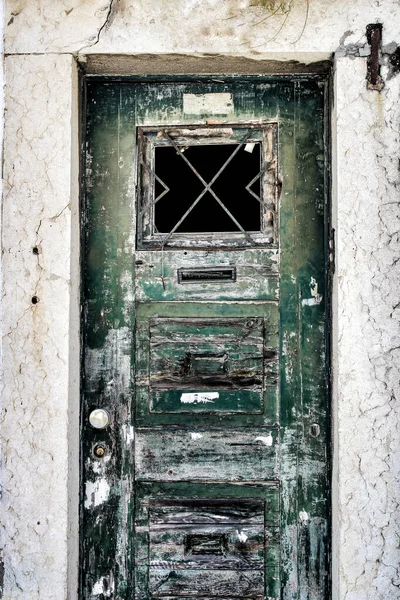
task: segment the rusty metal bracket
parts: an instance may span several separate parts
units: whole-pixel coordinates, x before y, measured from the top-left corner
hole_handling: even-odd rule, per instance
[[[373,90],[381,91],[384,87],[384,83],[380,73],[380,64],[382,41],[382,24],[379,23],[367,25],[366,36],[367,34],[367,41],[371,48],[371,52],[367,62],[367,88]]]

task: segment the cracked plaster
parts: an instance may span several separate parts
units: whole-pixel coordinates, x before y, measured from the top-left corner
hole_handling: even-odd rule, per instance
[[[383,44],[399,43],[400,8],[397,0],[357,0],[353,2],[309,0],[308,20],[302,33],[307,7],[303,0],[296,1],[281,32],[282,14],[267,18],[267,10],[246,0],[173,0],[165,1],[91,0],[14,0],[6,2],[6,42],[7,62],[3,244],[4,376],[2,433],[4,461],[3,540],[6,550],[6,600],[65,600],[70,577],[69,599],[74,600],[74,574],[67,574],[67,529],[77,523],[73,501],[68,525],[68,479],[75,477],[77,460],[71,457],[68,433],[71,348],[70,305],[77,302],[70,289],[78,274],[71,274],[71,236],[78,236],[71,222],[74,192],[71,182],[71,124],[74,69],[71,53],[234,53],[256,58],[317,53],[326,55],[340,49],[335,63],[334,156],[334,212],[337,241],[334,359],[334,487],[333,491],[334,585],[333,600],[397,600],[400,594],[399,511],[400,486],[399,407],[399,198],[399,76],[388,77],[387,67],[381,67],[386,86],[381,93],[366,90],[366,24],[383,22]],[[30,302],[34,294],[41,300],[35,307]],[[68,452],[73,469],[68,473]]]
[[[399,333],[400,308],[399,177],[400,136],[399,131],[399,109],[400,81],[398,77],[387,81],[383,93],[373,93],[365,89],[365,63],[363,59],[354,60],[350,70],[344,58],[336,63],[337,125],[337,244],[338,325],[337,352],[337,452],[339,505],[337,514],[340,580],[339,598],[345,600],[395,600],[400,595],[400,553],[399,544],[400,522],[400,408],[398,400],[400,395],[399,372],[400,356]]]
[[[67,566],[67,520],[68,416],[69,359],[70,266],[71,246],[71,161],[72,59],[68,56],[34,57],[8,57],[6,64],[6,93],[8,110],[5,131],[5,149],[3,216],[3,344],[2,435],[3,457],[3,505],[2,520],[5,563],[5,598],[27,600],[61,598],[60,591],[66,588]],[[40,301],[33,305],[31,299],[35,294]]]
[[[275,2],[277,8],[271,12],[255,0],[135,0],[58,0],[54,2],[47,0],[7,0],[5,22],[6,53],[54,52],[59,53],[169,53],[214,52],[246,54],[253,52],[256,59],[258,52],[289,53],[334,52],[338,47],[345,31],[347,44],[366,42],[365,32],[366,24],[382,20],[385,24],[383,35],[385,44],[397,40],[399,34],[398,19],[398,0],[360,0],[344,1],[298,0]]]

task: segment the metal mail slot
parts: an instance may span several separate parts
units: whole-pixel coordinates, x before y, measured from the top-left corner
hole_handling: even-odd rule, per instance
[[[177,271],[178,283],[187,283],[228,282],[236,282],[236,267],[211,267],[209,268],[179,268]]]

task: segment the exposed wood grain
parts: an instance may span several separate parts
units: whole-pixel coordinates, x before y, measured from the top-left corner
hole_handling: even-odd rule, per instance
[[[133,272],[131,266],[131,258],[134,248],[132,236],[127,235],[133,219],[133,208],[131,200],[132,170],[130,162],[135,144],[134,129],[134,98],[128,90],[113,86],[94,85],[87,93],[87,134],[85,147],[86,191],[83,201],[83,279],[82,286],[84,294],[82,332],[83,336],[82,405],[81,421],[82,443],[81,573],[80,592],[81,598],[90,598],[94,582],[104,579],[109,586],[113,580],[116,594],[124,594],[132,575],[129,558],[132,553],[133,541],[122,521],[128,524],[132,514],[132,473],[123,471],[122,465],[133,461],[130,446],[126,444],[125,434],[131,426],[130,403],[130,358],[132,351],[132,330]],[[97,407],[106,408],[110,414],[112,426],[104,430],[95,430],[88,425],[89,412]],[[104,459],[100,460],[93,455],[93,447],[100,442],[107,448]],[[115,301],[116,296],[124,300]]]
[[[232,526],[226,525],[203,526],[191,524],[187,525],[168,525],[151,527],[149,536],[150,548],[150,568],[159,567],[161,563],[170,562],[173,566],[165,565],[161,568],[184,569],[256,569],[263,569],[264,563],[264,530],[262,526],[252,527],[237,525]]]
[[[159,524],[158,511],[161,511],[161,519],[167,519],[168,510],[173,514],[181,514],[180,524],[185,522],[184,514],[191,514],[192,524],[197,522],[196,514],[199,513],[200,522],[205,524],[214,522],[214,517],[222,517],[226,520],[232,519],[232,523],[240,522],[244,518],[249,525],[258,522],[259,507],[263,507],[263,515],[268,529],[278,526],[280,517],[279,494],[279,482],[257,482],[253,483],[231,482],[209,482],[205,485],[201,483],[181,481],[177,482],[154,482],[136,481],[136,522],[138,527],[149,527],[150,517],[155,525]]]
[[[261,392],[264,376],[264,331],[265,325],[262,319],[213,319],[205,320],[197,318],[180,320],[174,319],[152,319],[150,323],[150,385],[151,389],[186,388],[198,389],[229,388],[245,389],[257,386]]]
[[[223,523],[248,525],[264,522],[264,501],[260,499],[251,499],[241,498],[240,500],[214,499],[204,498],[198,499],[194,498],[187,500],[170,500],[164,499],[160,501],[153,500],[149,502],[150,508],[150,514],[152,526],[159,524],[190,523],[188,524],[200,523],[205,524],[214,523],[219,524]]]
[[[290,106],[292,114],[292,125],[280,129],[281,142],[287,157],[287,176],[286,193],[281,205],[281,302],[280,306],[281,328],[281,388],[282,476],[282,522],[281,571],[284,600],[302,596],[321,599],[330,598],[329,585],[329,558],[327,533],[329,520],[328,501],[329,490],[327,452],[329,404],[326,362],[326,309],[325,234],[326,186],[324,170],[324,89],[307,82],[294,84]],[[312,297],[313,280],[317,282],[318,290],[323,290],[320,302],[309,305],[306,300]],[[315,441],[310,434],[311,423],[319,423],[322,434]],[[319,546],[310,544],[311,530],[314,536],[318,529]]]
[[[146,423],[173,423],[172,414],[194,413],[198,414],[235,413],[269,415],[265,420],[257,420],[260,425],[267,421],[273,425],[276,421],[277,404],[278,346],[277,304],[209,303],[186,302],[181,304],[166,302],[149,304],[141,303],[137,304],[136,361],[137,417],[148,415]],[[209,402],[182,402],[183,393],[202,392],[217,392]],[[167,319],[162,315],[170,315]]]
[[[90,54],[86,55],[80,64],[85,73],[102,76],[123,77],[140,75],[144,78],[157,76],[161,75],[163,79],[170,77],[174,78],[181,73],[187,80],[191,73],[193,79],[198,80],[200,74],[207,75],[219,75],[218,79],[238,74],[269,77],[273,75],[297,75],[328,74],[333,65],[329,59],[309,63],[298,60],[262,60],[258,57],[233,56],[224,54],[198,53],[194,55],[180,54],[141,54],[137,55],[117,54]]]
[[[195,428],[191,430],[175,428],[137,428],[135,446],[136,462],[136,477],[140,480],[186,480],[190,481],[201,480],[233,481],[250,480],[261,481],[275,479],[278,473],[278,432],[274,430],[252,429],[248,428],[238,429],[219,429],[199,430]]]
[[[157,597],[168,595],[185,596],[183,595],[201,596],[210,594],[217,597],[223,597],[230,595],[236,597],[262,597],[264,590],[264,571],[250,569],[246,570],[208,570],[206,576],[202,570],[173,570],[163,569],[155,570],[151,569],[149,575],[149,590],[152,595]]]

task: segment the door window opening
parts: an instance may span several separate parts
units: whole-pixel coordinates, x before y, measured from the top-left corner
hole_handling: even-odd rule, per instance
[[[217,127],[171,128],[167,130],[160,128],[139,129],[139,174],[140,200],[138,242],[140,247],[186,246],[190,235],[190,247],[271,245],[275,241],[277,194],[276,123],[261,126]]]
[[[261,196],[259,173],[261,169],[260,158],[260,143],[247,144],[250,149],[246,150],[246,145],[241,147],[212,186],[213,190],[229,211],[246,231],[260,231],[261,223],[261,205],[258,200]],[[155,203],[155,230],[163,234],[169,232],[193,204],[204,188],[201,181],[173,147],[156,147],[155,152],[155,195],[161,199]],[[240,231],[237,225],[215,199],[210,192],[206,192],[175,231],[179,233],[219,232]],[[182,151],[196,170],[206,182],[211,181],[221,167],[232,155],[237,145],[228,144],[224,145],[207,145],[183,147]],[[170,189],[167,194],[161,194],[164,190],[160,180]]]

